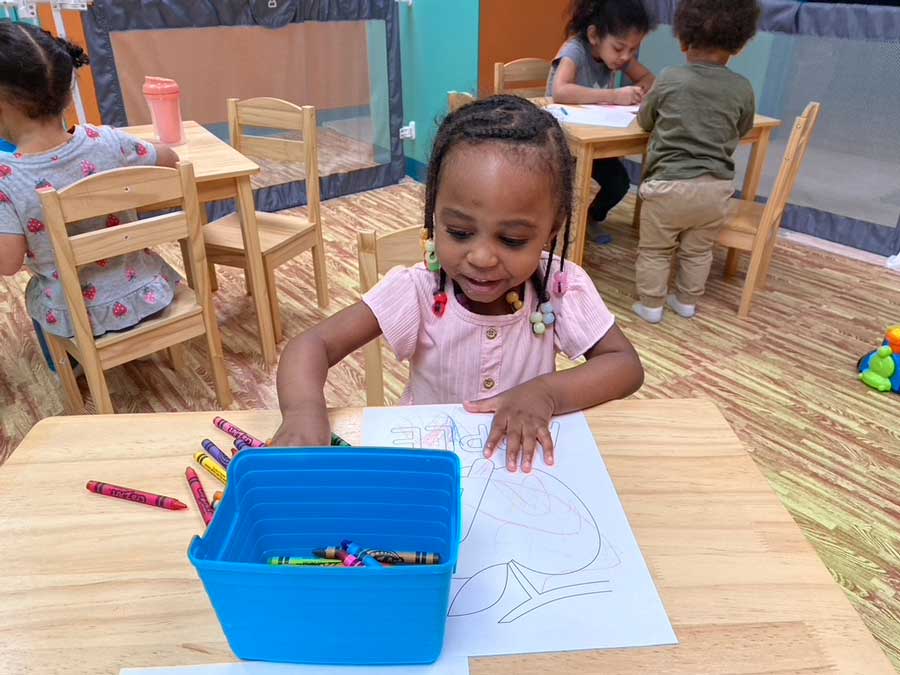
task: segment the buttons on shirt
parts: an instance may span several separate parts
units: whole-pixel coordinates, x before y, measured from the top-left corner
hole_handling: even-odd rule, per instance
[[[483,387],[488,390],[492,389],[495,385],[495,382],[493,378],[488,377],[483,380]]]
[[[494,340],[498,336],[499,332],[496,327],[489,327],[486,332],[486,336],[488,340]]]

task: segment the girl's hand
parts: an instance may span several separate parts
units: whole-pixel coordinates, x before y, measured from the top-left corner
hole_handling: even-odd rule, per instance
[[[466,411],[476,413],[494,412],[494,418],[484,450],[485,457],[491,458],[503,437],[507,437],[506,463],[508,471],[515,472],[520,461],[524,472],[530,473],[537,444],[542,447],[544,462],[548,465],[554,464],[554,448],[549,426],[554,410],[554,401],[550,389],[539,377],[511,389],[494,397],[464,404]]]
[[[638,86],[628,86],[613,90],[613,103],[617,105],[632,105],[639,104],[642,100],[644,96],[644,90]]]
[[[330,426],[326,410],[323,408],[319,410],[317,406],[294,413],[284,414],[282,424],[276,432],[270,444],[274,447],[287,447],[330,446]]]

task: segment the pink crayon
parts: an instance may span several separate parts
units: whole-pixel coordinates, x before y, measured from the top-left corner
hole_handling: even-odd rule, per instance
[[[204,522],[207,526],[211,521],[214,515],[214,511],[208,500],[207,496],[199,479],[196,473],[191,467],[187,467],[185,473],[186,478]]]
[[[213,423],[219,429],[236,439],[244,441],[251,447],[262,447],[266,444],[250,435],[226,420],[218,416],[214,418]]]
[[[86,487],[89,491],[106,496],[135,502],[169,510],[182,510],[188,508],[186,504],[174,498],[92,480],[87,482]]]

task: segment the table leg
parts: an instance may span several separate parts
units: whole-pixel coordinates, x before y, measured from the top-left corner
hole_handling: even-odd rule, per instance
[[[592,149],[589,143],[579,143],[573,148],[576,160],[575,177],[575,201],[571,226],[570,241],[571,249],[570,260],[576,264],[582,265],[586,237],[592,163]]]
[[[236,204],[241,223],[248,283],[252,291],[252,296],[256,311],[263,357],[267,369],[276,363],[276,351],[274,333],[262,257],[251,184],[248,176],[236,177],[237,195]]]
[[[749,201],[754,201],[757,195],[764,167],[772,130],[768,127],[760,130],[759,138],[752,146],[742,189],[742,199]]]

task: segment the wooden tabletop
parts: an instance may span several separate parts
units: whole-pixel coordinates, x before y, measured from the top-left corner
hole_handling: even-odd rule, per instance
[[[184,121],[185,143],[172,147],[181,159],[192,161],[197,182],[203,182],[259,173],[259,166],[196,122],[192,121]],[[152,125],[124,127],[122,130],[141,139],[151,141],[156,139]]]
[[[182,475],[201,439],[227,440],[211,423],[214,412],[47,418],[36,425],[0,471],[0,670],[4,673],[117,673],[120,667],[203,664],[234,660],[186,551],[190,538],[203,527]],[[470,659],[472,675],[621,673],[714,674],[852,673],[870,675],[894,673],[891,665],[711,401],[699,400],[617,401],[586,412],[590,424],[681,644],[673,647]],[[193,507],[189,511],[171,512],[91,495],[83,486],[92,478],[176,496]],[[262,438],[272,433],[281,419],[277,411],[226,412],[225,417]],[[335,431],[352,443],[360,440],[361,409],[347,409],[332,413]]]
[[[599,142],[615,142],[619,141],[643,139],[649,136],[649,133],[640,128],[635,119],[627,128],[618,128],[590,125],[582,125],[564,124],[563,128],[571,138],[580,142],[592,143]],[[781,125],[781,120],[757,114],[754,119],[753,131],[765,128],[775,128]]]

